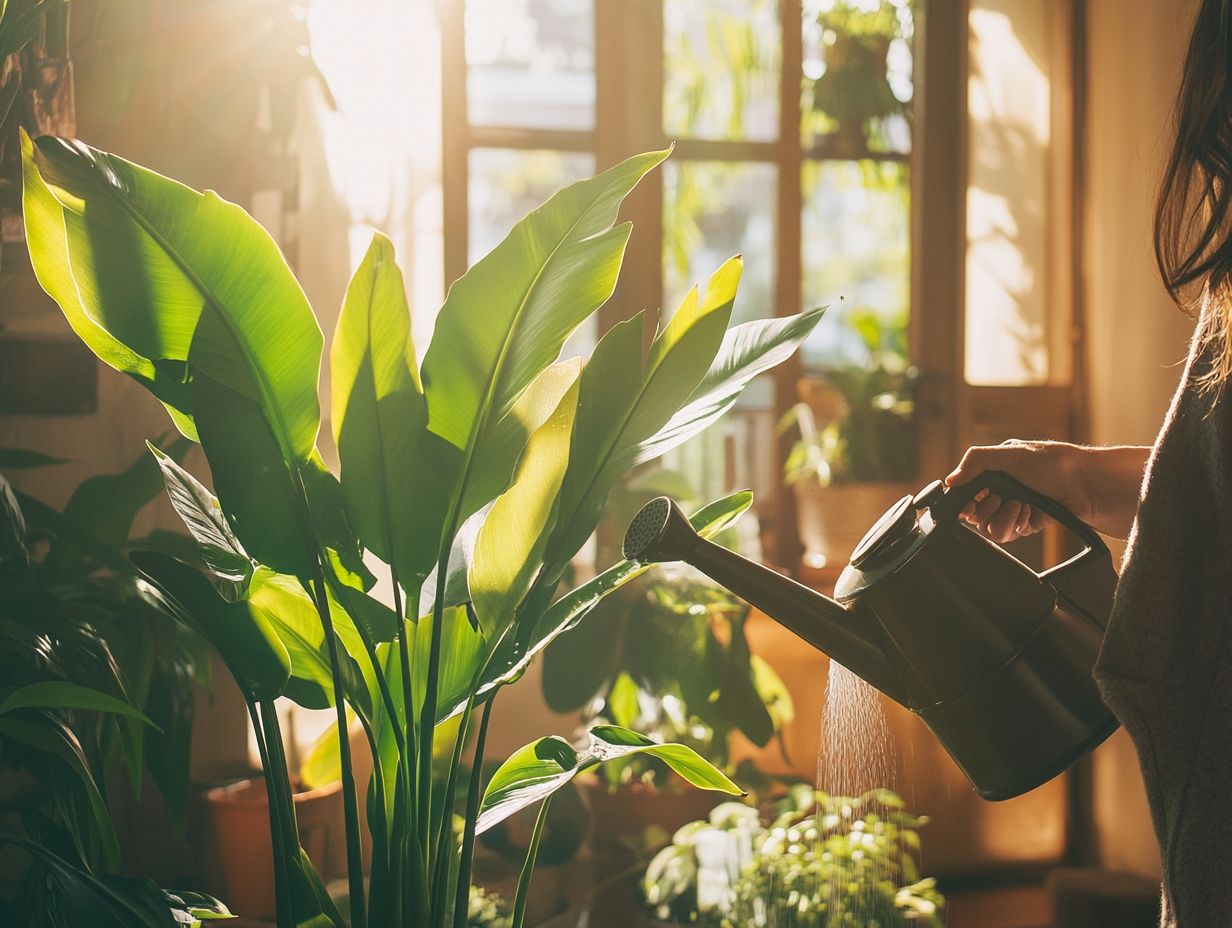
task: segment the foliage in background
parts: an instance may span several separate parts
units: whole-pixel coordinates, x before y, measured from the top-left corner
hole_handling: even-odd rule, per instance
[[[847,317],[867,351],[868,363],[835,368],[827,371],[821,380],[841,398],[841,410],[829,421],[818,423],[811,407],[803,402],[796,404],[780,419],[780,431],[796,430],[799,436],[785,461],[784,478],[790,484],[807,481],[826,486],[830,484],[906,480],[915,477],[916,443],[914,416],[915,385],[920,374],[907,358],[904,327],[886,326],[873,312],[852,312]]]
[[[0,475],[0,739],[0,806],[9,817],[0,839],[28,851],[31,863],[23,878],[0,897],[18,924],[77,925],[88,919],[116,925],[167,924],[169,908],[158,889],[143,921],[126,911],[129,889],[140,894],[147,889],[106,876],[118,872],[121,851],[107,803],[108,783],[118,776],[140,797],[143,776],[148,769],[176,822],[183,823],[186,807],[195,685],[209,683],[206,643],[183,625],[159,592],[140,580],[125,554],[151,540],[130,538],[136,514],[163,490],[157,463],[145,454],[123,473],[92,476],[76,488],[62,512],[17,491]],[[57,460],[20,449],[0,449],[0,470],[55,465]],[[179,458],[190,444],[182,439],[166,444],[169,452]],[[129,917],[107,921],[108,899]]]
[[[560,738],[543,738],[514,753],[485,783],[473,776],[460,795],[461,754],[476,719],[475,753],[481,768],[492,700],[549,642],[578,624],[599,600],[646,569],[622,560],[571,591],[557,589],[597,524],[612,485],[633,466],[658,457],[708,426],[730,408],[749,381],[788,357],[812,330],[821,312],[728,326],[742,265],[734,258],[687,298],[645,350],[641,314],[610,329],[587,359],[558,360],[564,342],[611,296],[631,227],[615,223],[622,200],[669,152],[643,154],[555,194],[452,286],[421,365],[417,364],[403,282],[389,241],[378,234],[348,288],[331,347],[332,423],[341,466],[335,477],[317,449],[323,335],[303,291],[269,235],[239,208],[78,142],[24,139],[25,220],[35,272],[81,339],[105,362],[148,387],[183,434],[200,442],[213,475],[213,493],[167,455],[157,455],[171,500],[193,536],[204,571],[156,552],[138,559],[143,571],[216,647],[247,699],[269,791],[279,927],[345,924],[300,843],[274,699],[284,695],[310,708],[334,707],[345,819],[351,925],[466,925],[475,835],[536,803],[540,812],[513,904],[512,925],[519,928],[551,794],[588,768],[636,754],[655,755],[693,785],[738,794],[733,782],[687,746],[659,744],[619,726],[595,726],[580,748]],[[347,735],[352,715],[369,744],[375,767],[365,795],[372,846],[370,882],[364,879],[357,790]],[[709,537],[747,510],[752,496],[743,492],[695,512],[693,525]],[[433,792],[433,736],[440,724],[460,714],[443,792]],[[373,598],[364,553],[383,562],[393,590],[393,610]]]
[[[641,883],[647,900],[660,918],[718,928],[942,928],[944,903],[932,879],[920,879],[916,866],[920,848],[918,830],[928,819],[907,812],[900,797],[881,789],[855,799],[832,796],[800,784],[775,806],[773,820],[766,825],[756,809],[735,802],[718,805],[707,820],[692,822],[677,831],[672,844],[654,857]]]
[[[737,775],[731,764],[731,736],[738,731],[763,748],[794,715],[790,693],[768,663],[750,652],[744,629],[750,607],[695,571],[658,569],[595,606],[594,619],[553,643],[546,652],[541,686],[548,706],[559,714],[582,712],[583,723],[607,722],[648,733],[655,739],[689,744],[730,774]],[[634,758],[604,766],[603,775],[609,784],[649,782],[661,787],[669,785],[666,769],[649,759]],[[744,770],[740,781],[749,786]]]

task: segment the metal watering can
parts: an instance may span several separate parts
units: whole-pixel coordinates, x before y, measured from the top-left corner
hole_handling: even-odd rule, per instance
[[[1109,551],[1097,533],[1058,503],[1035,492],[1002,472],[988,472],[953,490],[936,480],[915,496],[905,496],[886,511],[860,542],[837,582],[832,599],[698,536],[677,506],[664,496],[647,503],[630,524],[623,543],[624,557],[642,562],[682,561],[691,564],[922,718],[985,800],[1002,800],[1023,794],[1064,771],[1114,732],[1118,723],[1102,701],[1092,674],[1118,578]],[[1040,574],[958,519],[962,508],[984,489],[1031,504],[1071,531],[1085,546],[1080,554]]]

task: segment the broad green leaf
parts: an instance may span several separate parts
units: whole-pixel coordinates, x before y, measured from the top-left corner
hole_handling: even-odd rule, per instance
[[[72,214],[53,194],[36,164],[34,142],[21,130],[23,172],[23,208],[27,241],[33,268],[41,287],[57,302],[74,332],[99,359],[111,367],[132,377],[148,389],[165,405],[181,432],[192,439],[196,436],[190,410],[186,377],[186,344],[178,362],[162,360],[163,353],[144,354],[111,330],[111,323],[92,300],[96,292],[79,290],[72,263],[83,258],[72,255],[68,232],[70,226],[79,227],[80,221],[71,221]]]
[[[121,547],[129,538],[134,520],[140,511],[159,494],[163,487],[158,464],[143,453],[129,468],[119,474],[100,474],[89,477],[76,488],[64,508],[64,515],[99,540],[114,547]],[[181,460],[192,445],[185,439],[181,438],[168,444],[166,452],[159,452],[170,460]]]
[[[138,166],[78,143],[46,137],[36,140],[27,160],[34,168],[27,187],[37,193],[40,180],[60,209],[46,203],[45,215],[30,214],[27,221],[48,226],[53,237],[63,227],[62,239],[45,248],[32,246],[32,261],[48,275],[51,292],[71,319],[79,313],[108,335],[105,344],[95,344],[93,328],[81,337],[110,364],[117,341],[127,353],[118,367],[140,375],[156,394],[180,411],[179,424],[190,414],[211,466],[216,492],[234,530],[253,556],[279,570],[306,575],[315,553],[307,543],[297,467],[311,458],[320,421],[316,390],[323,339],[308,302],[272,238],[241,209],[210,192],[202,194]],[[176,382],[168,396],[162,371],[173,371]]]
[[[8,738],[58,758],[73,773],[85,792],[97,833],[102,845],[104,858],[110,868],[119,865],[119,844],[106,802],[101,793],[81,745],[76,736],[68,726],[52,716],[44,714],[39,721],[17,718],[0,718],[0,737]]]
[[[591,728],[588,762],[596,764],[638,753],[648,754],[661,760],[693,787],[719,791],[732,795],[743,795],[743,791],[723,773],[686,745],[658,743],[640,734],[617,726],[602,725]]]
[[[516,812],[549,796],[575,776],[579,769],[581,757],[569,743],[557,735],[540,739],[517,750],[501,765],[488,781],[483,798],[476,833],[480,834]]]
[[[661,429],[698,386],[723,342],[743,267],[739,258],[732,258],[713,275],[704,294],[691,291],[664,331],[656,338],[644,363],[641,356],[640,320],[635,319],[610,331],[597,347],[581,378],[578,418],[570,451],[570,466],[561,489],[558,519],[546,549],[545,582],[554,583],[567,563],[582,546],[598,522],[612,484],[636,461],[638,445]]]
[[[569,444],[577,406],[576,384],[564,394],[552,416],[531,436],[522,455],[512,487],[497,499],[479,531],[468,575],[469,589],[481,630],[492,639],[510,623],[538,568],[554,515],[556,502],[569,460]]]
[[[583,770],[635,754],[648,754],[661,760],[692,786],[741,796],[740,788],[692,749],[684,745],[658,743],[624,728],[606,725],[593,727],[589,733],[589,745],[580,752],[558,737],[543,738],[518,750],[498,768],[487,785],[482,802],[476,833],[482,833],[516,812],[550,796]]]
[[[341,468],[342,488],[348,512],[366,547],[398,570],[409,583],[435,558],[436,545],[421,542],[425,532],[416,503],[423,490],[419,476],[411,469],[416,443],[426,430],[427,411],[417,371],[403,278],[396,264],[392,242],[378,232],[348,285],[331,348],[332,420]],[[426,558],[418,552],[427,546]]]
[[[63,681],[46,681],[26,685],[10,692],[0,702],[0,717],[20,709],[34,708],[41,709],[77,709],[109,713],[134,718],[147,725],[157,728],[139,709],[125,701],[85,686]]]
[[[0,471],[7,470],[37,468],[69,462],[68,459],[56,457],[32,450],[19,448],[0,448]]]
[[[479,682],[476,694],[482,696],[496,687],[515,680],[526,670],[533,658],[557,637],[566,632],[587,615],[594,605],[632,579],[648,570],[649,566],[623,560],[560,598],[539,616],[523,641],[507,636]],[[438,722],[450,717],[462,710],[466,702],[472,675],[479,669],[478,660],[484,655],[482,638],[476,630],[458,635],[466,643],[470,661],[463,660],[461,647],[453,665],[460,665],[455,678],[448,682],[442,677],[438,707]],[[703,537],[710,538],[732,525],[752,505],[752,493],[743,491],[707,504],[690,517],[691,524]]]
[[[710,368],[684,406],[674,413],[669,421],[652,436],[639,443],[635,463],[641,463],[658,457],[709,426],[732,407],[745,387],[753,378],[787,360],[814,329],[826,309],[822,308],[780,319],[755,320],[733,327],[725,334],[721,347]]]
[[[428,402],[430,430],[464,450],[474,445],[479,432],[504,416],[524,390],[558,355],[569,334],[613,293],[630,227],[614,226],[621,203],[638,182],[670,153],[665,151],[635,156],[601,174],[565,188],[516,225],[504,241],[453,284],[437,319],[433,340],[424,359],[423,379]]]
[[[214,646],[246,697],[254,701],[269,701],[284,693],[292,670],[291,658],[275,628],[264,612],[245,601],[227,602],[202,574],[187,565],[158,552],[134,552],[130,557],[135,565],[179,608],[187,624],[196,629]]]
[[[80,297],[80,306],[91,320],[136,355],[154,362],[189,362],[194,369],[239,392],[263,411],[285,460],[305,460],[313,449],[320,420],[316,389],[323,340],[308,302],[273,239],[241,208],[208,191],[201,193],[122,159],[76,142],[44,137],[35,141],[30,161],[60,207],[67,254],[45,253],[32,247],[32,261],[58,273],[68,271]]]
[[[197,550],[206,567],[235,594],[229,598],[238,598],[247,587],[252,575],[254,565],[227,522],[216,497],[190,473],[154,445],[146,442],[161,471],[170,502],[197,544]]]

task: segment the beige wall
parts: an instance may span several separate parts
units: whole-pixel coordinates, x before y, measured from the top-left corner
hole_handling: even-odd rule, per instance
[[[1195,0],[1088,0],[1088,68],[1085,274],[1092,437],[1095,442],[1148,444],[1153,440],[1179,375],[1177,364],[1184,358],[1190,324],[1172,305],[1159,282],[1153,263],[1151,236],[1152,197],[1168,141],[1169,116]],[[1095,755],[1094,769],[1098,851],[1105,866],[1156,875],[1160,864],[1133,747],[1122,731]]]

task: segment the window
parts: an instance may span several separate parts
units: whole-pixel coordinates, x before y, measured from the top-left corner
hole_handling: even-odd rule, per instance
[[[636,226],[623,286],[602,317],[604,325],[649,306],[670,313],[691,285],[701,282],[732,253],[747,258],[736,320],[791,313],[826,301],[837,304],[801,355],[810,372],[869,362],[869,344],[851,320],[864,315],[894,334],[893,342],[905,346],[910,304],[910,178],[913,16],[910,0],[620,0],[449,0],[443,21],[446,279],[453,279],[504,235],[511,222],[555,188],[640,150],[676,143],[675,155],[630,204]],[[701,499],[752,485],[763,521],[775,521],[782,492],[775,426],[781,410],[795,401],[795,369],[753,384],[725,422],[674,454],[667,465],[685,472]],[[588,350],[599,332],[579,333],[574,351]],[[863,106],[835,105],[855,95]]]
[[[1058,435],[1069,429],[1074,390],[1070,369],[1070,277],[1064,265],[1070,189],[1068,0],[987,0],[449,0],[441,6],[444,150],[445,277],[451,281],[552,190],[639,151],[676,144],[674,156],[626,204],[636,226],[620,288],[598,317],[601,329],[646,307],[668,312],[731,253],[747,258],[736,320],[793,312],[829,302],[831,309],[796,361],[755,383],[721,424],[673,454],[667,465],[683,471],[701,499],[750,485],[763,523],[781,525],[772,559],[794,564],[794,505],[781,480],[784,443],[775,430],[780,415],[801,397],[853,389],[850,372],[891,371],[915,399],[913,421],[893,433],[894,479],[912,482],[944,472],[964,443],[1019,433]],[[569,351],[587,352],[601,332],[580,332]],[[857,395],[851,402],[884,402],[885,395]],[[915,116],[937,100],[928,121]],[[939,39],[930,59],[927,34]]]

